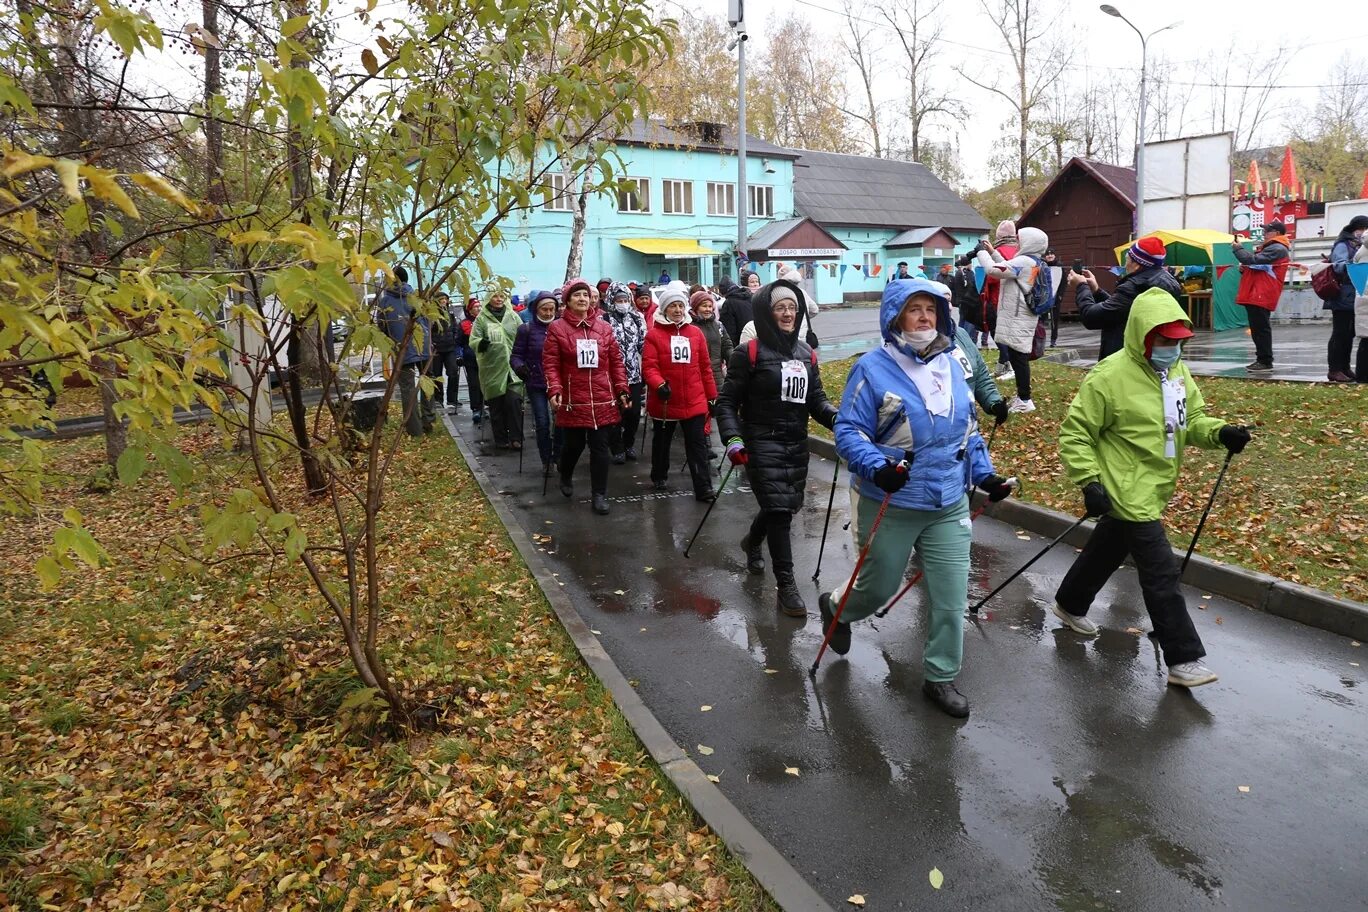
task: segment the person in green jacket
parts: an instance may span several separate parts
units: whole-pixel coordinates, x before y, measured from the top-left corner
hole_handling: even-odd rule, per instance
[[[1160,517],[1175,491],[1184,447],[1190,443],[1211,450],[1222,446],[1238,454],[1250,440],[1250,431],[1206,414],[1204,399],[1181,357],[1182,340],[1192,336],[1191,324],[1172,294],[1154,287],[1136,297],[1126,324],[1123,349],[1100,361],[1085,378],[1061,426],[1059,450],[1068,478],[1081,488],[1087,515],[1099,517],[1091,538],[1063,580],[1055,596],[1054,614],[1076,633],[1094,637],[1099,628],[1085,616],[1097,594],[1129,554],[1134,560],[1146,608],[1165,659],[1168,683],[1189,688],[1217,681],[1217,675],[1200,661],[1206,654],[1180,589],[1180,564],[1170,545]]]
[[[476,354],[480,387],[489,410],[494,444],[498,449],[521,450],[523,441],[523,417],[522,404],[524,384],[511,370],[511,352],[521,318],[512,308],[506,306],[502,295],[494,294],[476,318],[471,330],[469,344]]]

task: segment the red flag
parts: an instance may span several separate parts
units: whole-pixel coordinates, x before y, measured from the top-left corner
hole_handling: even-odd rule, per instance
[[[1286,146],[1281,167],[1280,178],[1284,191],[1294,196],[1299,196],[1295,162],[1290,146]]]
[[[1365,171],[1364,181],[1359,195],[1361,199],[1368,199],[1368,171]]]
[[[1246,192],[1251,195],[1257,195],[1262,192],[1262,184],[1257,159],[1252,159],[1250,163],[1247,179]]]

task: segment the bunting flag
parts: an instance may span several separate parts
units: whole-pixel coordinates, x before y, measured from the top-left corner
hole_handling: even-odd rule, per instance
[[[882,264],[876,264],[870,269],[869,275],[873,277],[877,277],[880,273],[882,269]]]
[[[1365,289],[1368,285],[1368,263],[1352,263],[1347,266],[1348,276],[1355,289],[1358,294],[1363,295],[1368,293]]]
[[[845,276],[846,272],[850,267],[846,264],[840,264],[840,278],[843,283]]]
[[[976,266],[974,269],[974,275],[976,290],[980,293],[982,293],[986,277],[986,272],[984,268],[980,266]]]
[[[1216,279],[1217,277],[1218,281],[1231,266],[1229,265],[1221,265],[1213,267],[1215,268]]]

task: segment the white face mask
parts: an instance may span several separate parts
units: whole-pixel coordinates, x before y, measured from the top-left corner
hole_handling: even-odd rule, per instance
[[[917,330],[909,332],[905,331],[900,334],[903,340],[918,352],[922,351],[934,342],[938,334],[936,329]]]
[[[631,305],[630,301],[614,301],[612,305],[614,310],[619,313],[628,313],[631,309]]]

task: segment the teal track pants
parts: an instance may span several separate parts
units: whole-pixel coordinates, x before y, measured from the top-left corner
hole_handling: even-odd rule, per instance
[[[922,511],[891,507],[887,510],[840,618],[849,624],[869,617],[896,595],[904,586],[904,576],[913,548],[920,555],[930,607],[927,639],[924,654],[925,679],[934,682],[952,681],[958,674],[962,663],[963,643],[963,616],[966,608],[972,534],[967,495],[954,505],[938,511]],[[852,528],[858,550],[864,548],[881,503],[852,491],[852,513],[856,518]],[[832,600],[838,605],[851,579],[832,592]]]

